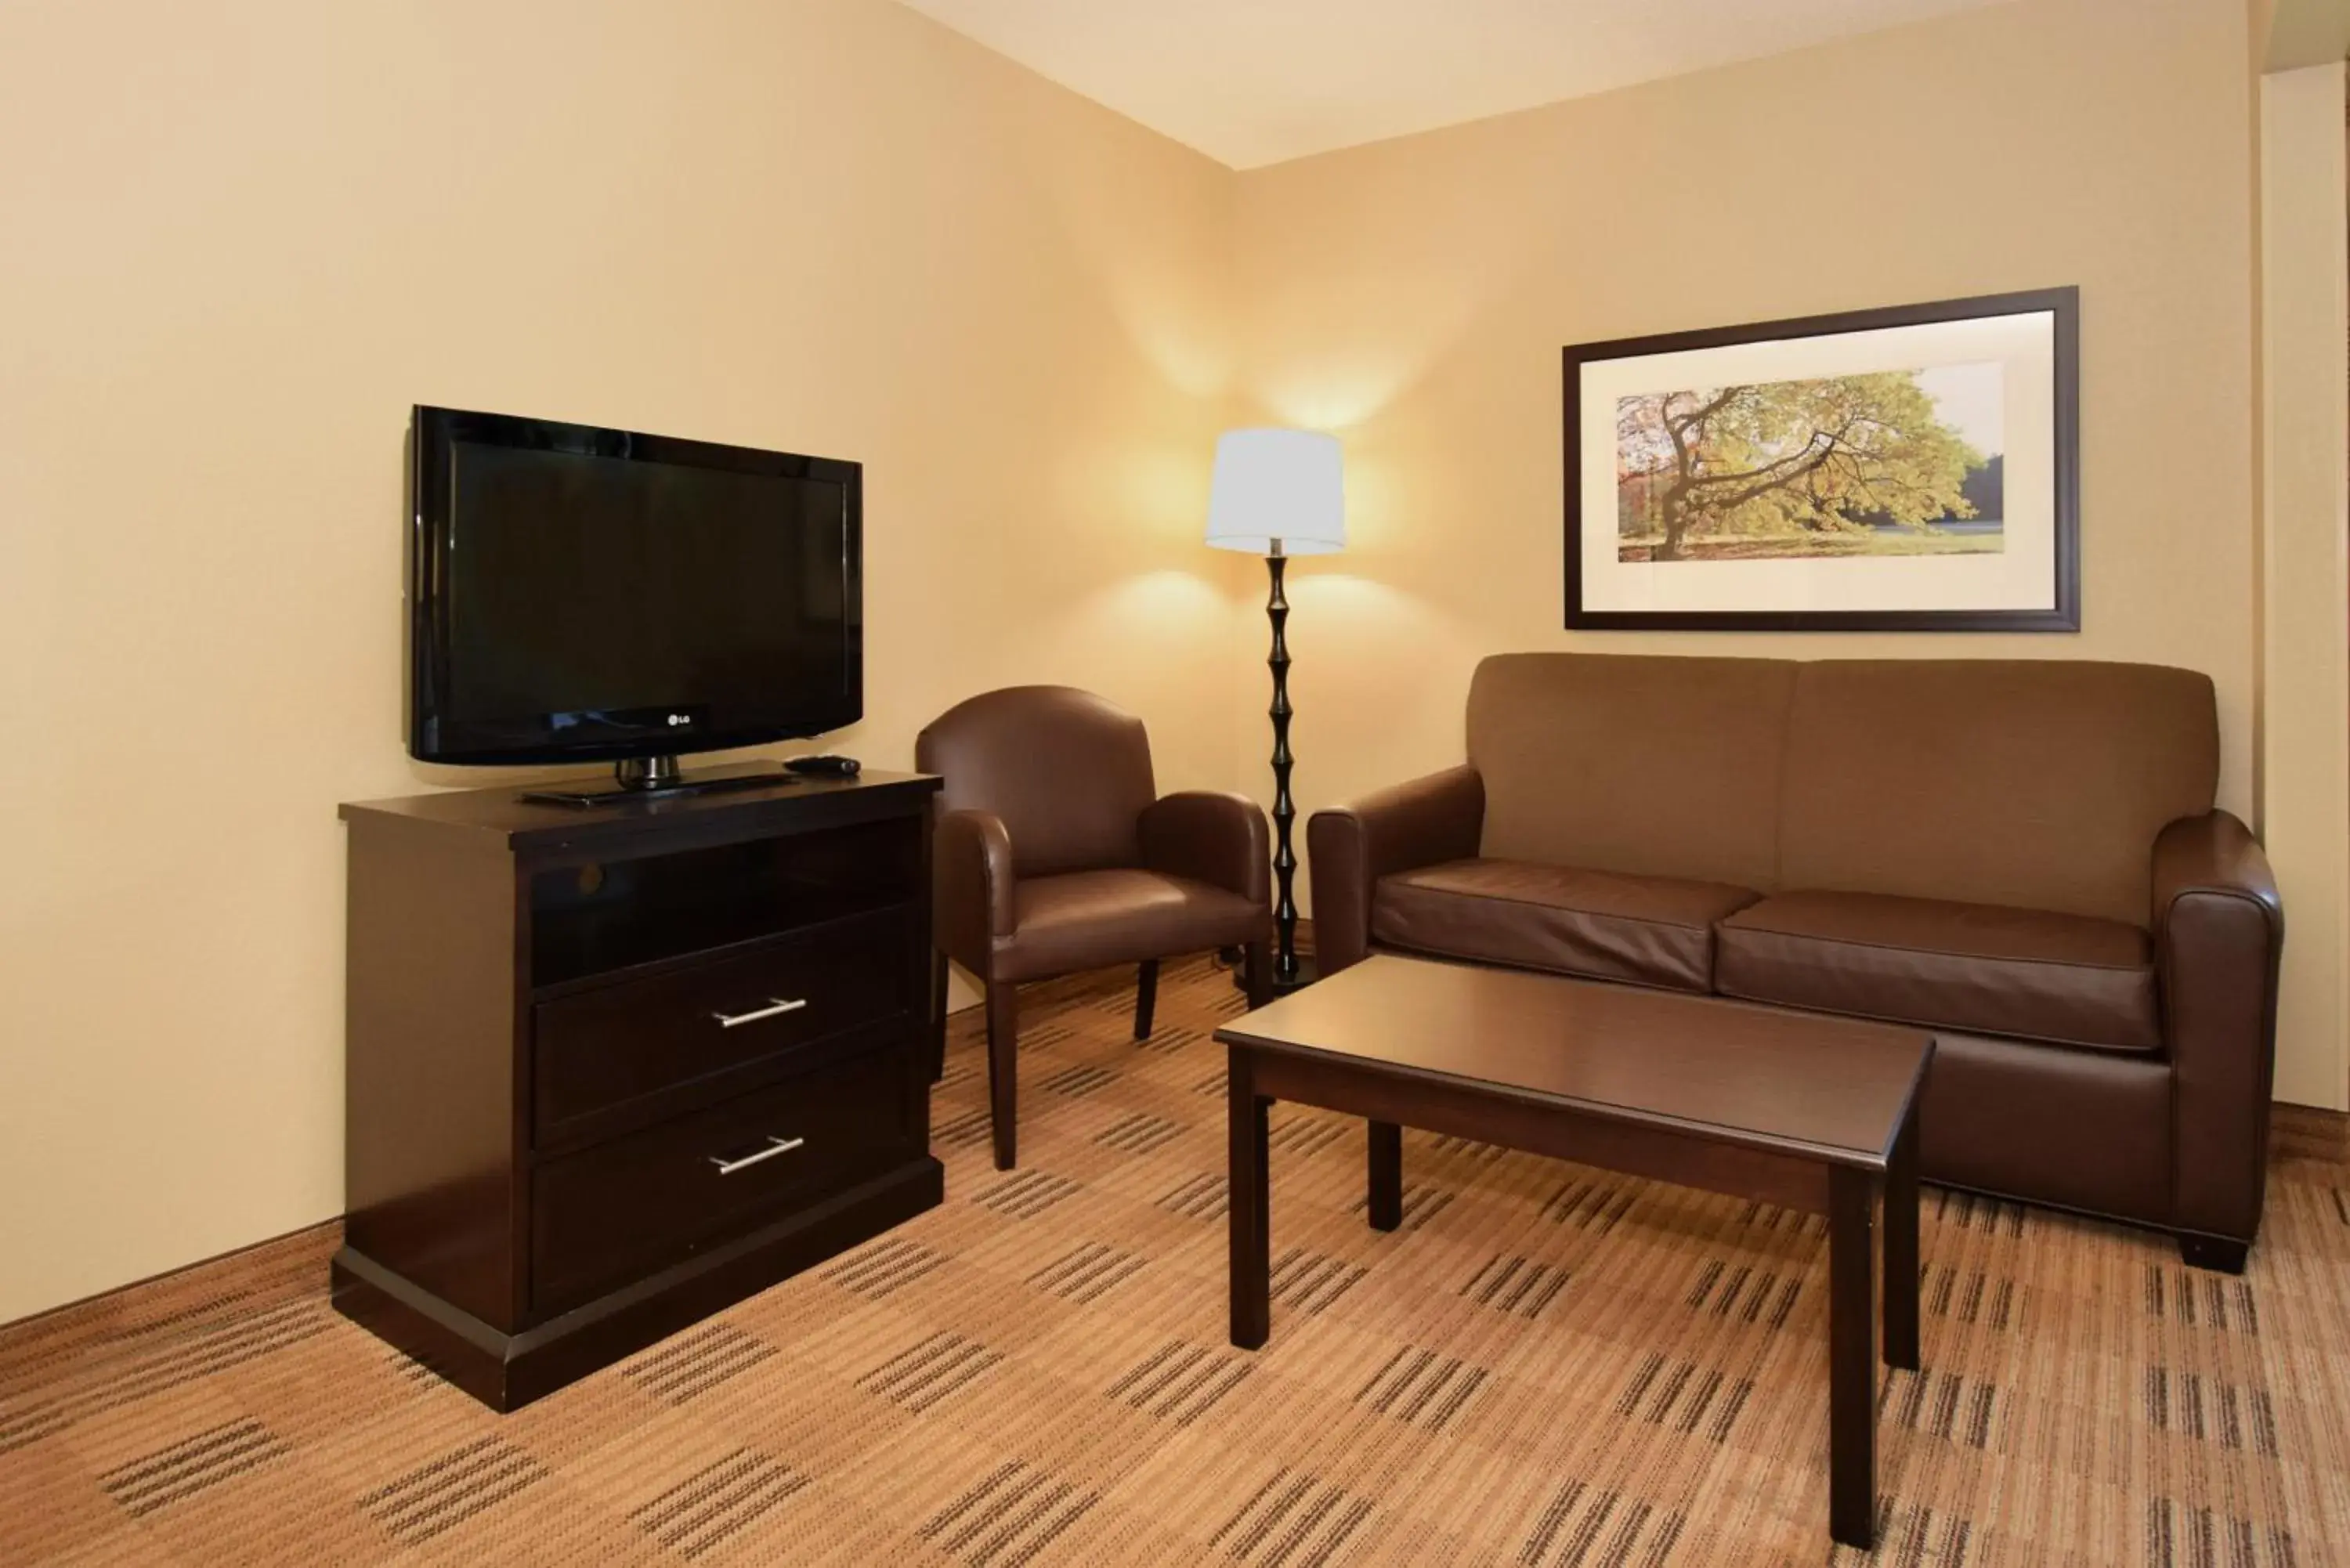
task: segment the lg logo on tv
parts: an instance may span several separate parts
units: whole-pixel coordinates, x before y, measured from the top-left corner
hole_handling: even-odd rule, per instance
[[[671,714],[667,717],[666,722],[670,727],[686,726],[691,722],[690,715],[684,714]]]

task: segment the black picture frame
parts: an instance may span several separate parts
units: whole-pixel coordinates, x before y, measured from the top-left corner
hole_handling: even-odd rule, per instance
[[[2080,628],[2078,410],[2079,290],[2074,286],[1792,318],[1569,346],[1563,350],[1563,446],[1565,457],[1565,626],[1571,630],[1843,631],[2003,631],[2077,632]],[[1581,370],[1588,363],[1773,340],[1839,335],[1992,317],[2051,314],[2054,329],[2054,603],[2045,608],[1668,611],[1592,610],[1584,607]],[[1612,532],[1617,524],[1612,515],[1602,522]],[[1613,450],[1600,459],[1615,463]]]

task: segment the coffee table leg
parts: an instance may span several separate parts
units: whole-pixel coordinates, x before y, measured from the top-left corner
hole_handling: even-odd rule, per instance
[[[1269,1199],[1268,1143],[1269,1101],[1254,1092],[1253,1058],[1244,1046],[1228,1046],[1228,1187],[1231,1341],[1236,1346],[1251,1350],[1263,1346],[1269,1334]]]
[[[1830,1273],[1831,1533],[1835,1542],[1867,1551],[1875,1545],[1875,1343],[1873,1222],[1878,1180],[1872,1173],[1837,1166],[1829,1171]]]
[[[1885,1179],[1883,1245],[1884,1294],[1883,1356],[1887,1366],[1912,1370],[1919,1366],[1919,1292],[1918,1164],[1918,1112],[1914,1104],[1894,1147]]]
[[[1370,1227],[1380,1231],[1394,1231],[1401,1222],[1401,1159],[1400,1126],[1375,1120],[1368,1122],[1367,1211]]]

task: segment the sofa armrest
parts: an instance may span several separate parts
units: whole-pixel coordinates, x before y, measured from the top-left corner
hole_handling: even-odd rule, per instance
[[[1138,828],[1145,868],[1205,882],[1270,908],[1269,835],[1263,813],[1253,799],[1236,793],[1190,791],[1164,795],[1142,812]]]
[[[934,928],[937,948],[968,969],[985,978],[995,942],[1014,932],[1014,875],[1009,834],[999,816],[982,811],[967,809],[945,812],[937,818],[933,859]]]
[[[2257,1233],[2264,1189],[2282,914],[2272,876],[2262,847],[2242,822],[2224,811],[2173,821],[2159,834],[2154,849],[2152,918],[2161,985],[2166,1042],[2173,1069],[2173,1202],[2175,1223],[2183,1231],[2247,1242]]]
[[[1329,975],[1363,959],[1368,950],[1371,898],[1378,879],[1396,872],[1478,855],[1485,802],[1482,777],[1473,767],[1464,764],[1313,814],[1307,825],[1315,958],[1319,973]]]

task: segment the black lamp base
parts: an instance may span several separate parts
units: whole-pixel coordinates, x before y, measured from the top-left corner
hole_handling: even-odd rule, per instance
[[[1293,978],[1284,981],[1276,969],[1269,989],[1276,1000],[1313,983],[1319,976],[1312,953],[1296,954],[1296,971]],[[1229,949],[1219,951],[1218,959],[1232,969],[1234,989],[1244,992],[1249,988],[1244,954],[1241,949]]]
[[[1276,968],[1272,983],[1273,993],[1276,999],[1284,996],[1311,984],[1318,978],[1315,960],[1311,954],[1299,954],[1295,961],[1296,967],[1295,975],[1287,980],[1283,978]]]

